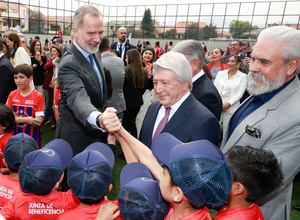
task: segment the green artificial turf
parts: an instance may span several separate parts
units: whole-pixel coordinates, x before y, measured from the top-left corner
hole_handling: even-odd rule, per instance
[[[113,200],[117,198],[118,193],[120,190],[120,186],[119,182],[120,182],[119,176],[120,178],[120,173],[126,162],[118,157],[116,157],[115,164],[113,172],[113,188],[111,192],[107,194],[109,200]],[[291,216],[290,220],[299,220],[300,218],[300,211],[299,211],[292,209],[293,205],[300,205],[300,180],[298,180],[298,182],[294,184],[292,199]],[[42,127],[42,146],[46,145],[49,142],[54,139],[55,135],[55,129],[53,130],[49,130],[51,123],[48,124]],[[215,210],[209,210],[212,217],[213,218],[217,213]],[[121,150],[117,143],[117,155]]]

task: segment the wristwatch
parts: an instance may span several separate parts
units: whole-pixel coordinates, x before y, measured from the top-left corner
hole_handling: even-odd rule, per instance
[[[99,118],[101,114],[97,116],[96,121],[97,126],[100,128],[100,125]]]

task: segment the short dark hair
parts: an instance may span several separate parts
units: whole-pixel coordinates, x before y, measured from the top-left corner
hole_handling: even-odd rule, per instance
[[[109,50],[109,42],[108,38],[104,37],[102,41],[101,42],[100,46],[99,47],[100,52],[103,52]]]
[[[115,50],[111,50],[111,52],[117,54],[118,57],[120,57],[120,54],[118,50],[114,49]]]
[[[5,132],[12,132],[15,126],[15,117],[13,112],[11,108],[6,105],[2,103],[0,103],[0,124],[4,127],[6,127]]]
[[[244,41],[243,46],[247,46],[248,48],[251,47],[250,43],[249,42],[245,42]]]
[[[236,41],[239,43],[239,46],[243,46],[243,42],[241,40],[235,39],[231,42]]]
[[[226,153],[227,157],[232,169],[233,181],[242,183],[247,191],[246,201],[250,202],[254,202],[266,196],[277,188],[282,183],[283,177],[281,167],[276,157],[272,152],[267,150],[254,148],[249,146],[244,147],[240,146],[233,146]]]
[[[13,74],[16,75],[19,73],[21,73],[25,75],[26,75],[27,79],[28,78],[33,75],[33,72],[31,67],[27,64],[20,64],[16,66],[13,70]]]

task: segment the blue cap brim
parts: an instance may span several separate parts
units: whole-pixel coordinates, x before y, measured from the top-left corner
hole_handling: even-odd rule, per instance
[[[100,142],[96,142],[91,144],[87,147],[86,147],[84,151],[91,150],[97,151],[104,155],[106,158],[111,168],[113,169],[115,162],[115,156],[113,152],[109,146],[103,143]]]
[[[73,157],[73,151],[69,143],[62,139],[54,139],[54,140],[50,142],[41,149],[41,151],[45,151],[48,149],[50,149],[54,151],[59,155],[61,162],[61,167],[62,171],[66,169],[70,162]]]
[[[163,133],[159,135],[153,140],[151,147],[151,149],[154,155],[157,159],[160,162],[167,166],[169,166],[170,161],[169,160],[170,153],[175,146],[179,144],[181,144],[183,143],[172,135],[168,133]]]
[[[149,179],[153,179],[154,181],[154,178],[151,172],[148,168],[148,167],[143,164],[138,162],[133,162],[135,163],[131,163],[124,166],[121,172],[120,177],[120,184],[121,188],[123,187],[129,182],[137,178],[141,177],[145,177]]]

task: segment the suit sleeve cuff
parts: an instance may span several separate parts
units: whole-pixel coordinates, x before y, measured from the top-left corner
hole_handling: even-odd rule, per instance
[[[102,113],[98,111],[93,111],[88,115],[87,120],[88,123],[92,128],[100,130],[103,132],[106,132],[106,130],[102,128],[97,126],[97,121],[96,121],[98,116],[102,115]]]

